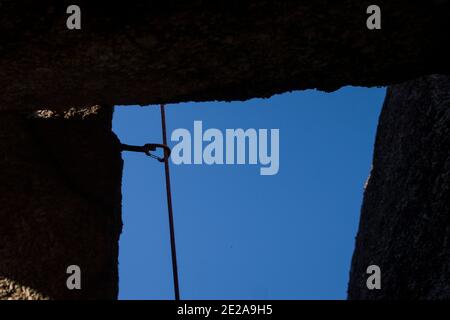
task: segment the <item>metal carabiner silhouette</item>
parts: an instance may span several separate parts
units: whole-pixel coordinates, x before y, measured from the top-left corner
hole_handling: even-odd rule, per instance
[[[140,152],[145,154],[150,157],[154,158],[160,162],[164,162],[169,159],[171,152],[171,150],[167,145],[163,144],[146,144],[142,146],[134,146],[125,144],[121,144],[121,150],[123,151],[136,152]],[[152,152],[156,151],[158,149],[163,149],[163,152],[164,156],[160,157],[151,153]]]

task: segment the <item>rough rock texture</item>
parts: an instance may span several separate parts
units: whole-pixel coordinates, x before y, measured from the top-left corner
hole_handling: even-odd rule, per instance
[[[372,172],[365,192],[360,224],[352,264],[348,294],[350,299],[450,299],[450,76],[430,76],[390,87],[383,108],[379,123],[376,141]],[[373,263],[381,268],[381,290],[368,290],[366,286],[366,268]]]
[[[53,299],[116,299],[118,280],[118,241],[121,228],[121,177],[122,163],[117,139],[111,131],[112,108],[101,108],[96,106],[76,111],[70,110],[64,113],[42,112],[32,115],[0,112],[0,204],[0,299],[41,299],[47,297]],[[82,272],[82,289],[70,291],[66,286],[66,270],[69,265],[79,265]]]
[[[448,29],[450,22],[448,18],[450,1],[446,0],[414,1],[408,0],[380,0],[375,2],[382,8],[382,30],[371,31],[366,28],[366,9],[373,1],[292,0],[288,1],[260,0],[200,0],[186,1],[176,0],[100,1],[76,0],[82,11],[82,31],[73,31],[66,29],[66,7],[74,1],[49,0],[44,3],[34,0],[12,1],[0,0],[0,109],[54,109],[98,104],[103,105],[147,104],[167,102],[246,99],[256,97],[264,97],[294,89],[318,88],[329,91],[349,84],[367,86],[385,85],[432,73],[449,73]]]
[[[48,300],[49,298],[43,295],[37,291],[32,288],[21,285],[10,279],[4,278],[0,278],[0,300]]]

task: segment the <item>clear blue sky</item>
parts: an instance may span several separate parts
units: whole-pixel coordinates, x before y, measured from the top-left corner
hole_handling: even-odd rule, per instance
[[[168,134],[179,127],[193,130],[194,120],[202,120],[204,128],[232,129],[239,128],[280,128],[280,171],[275,176],[260,176],[259,165],[171,165],[171,171],[175,224],[182,299],[345,299],[351,258],[358,224],[364,183],[370,170],[377,121],[385,94],[385,88],[361,88],[347,87],[333,93],[325,93],[312,90],[276,95],[269,99],[254,99],[244,102],[184,103],[166,106]],[[173,294],[168,225],[163,164],[139,154],[124,153],[123,200],[123,216],[124,226],[120,244],[120,299],[173,299]],[[142,145],[146,142],[162,142],[159,107],[155,106],[143,107],[128,106],[116,108],[113,125],[114,130],[123,143]]]

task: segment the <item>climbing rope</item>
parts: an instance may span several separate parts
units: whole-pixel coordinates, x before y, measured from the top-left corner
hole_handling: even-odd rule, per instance
[[[164,163],[165,165],[166,192],[167,196],[167,201],[169,220],[170,236],[171,250],[172,260],[173,278],[174,286],[175,300],[180,300],[178,273],[177,259],[176,250],[175,235],[172,202],[171,191],[170,177],[169,164],[169,156],[166,154]],[[163,144],[167,146],[166,120],[165,117],[165,105],[160,105],[161,115],[163,143]],[[167,153],[166,148],[164,153]]]
[[[134,146],[123,144],[121,146],[122,151],[141,152],[161,162],[164,162],[165,168],[165,176],[168,212],[169,220],[171,255],[172,264],[173,280],[175,300],[180,300],[179,285],[178,272],[177,259],[175,237],[174,223],[170,181],[169,160],[171,151],[167,144],[166,122],[165,115],[165,105],[160,105],[162,129],[163,144],[146,144],[142,146]],[[160,157],[152,153],[158,149],[162,149],[164,153],[163,157]]]

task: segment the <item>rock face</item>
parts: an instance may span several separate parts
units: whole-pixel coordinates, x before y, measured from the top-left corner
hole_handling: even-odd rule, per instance
[[[47,297],[54,299],[114,299],[117,294],[118,278],[117,273],[118,241],[121,229],[121,178],[122,162],[117,140],[111,130],[112,108],[91,107],[78,111],[73,110],[64,114],[42,112],[32,117],[13,113],[2,113],[0,119],[0,142],[2,153],[0,159],[0,222],[0,299],[41,299]],[[77,265],[81,268],[82,290],[67,290],[66,281],[69,276],[66,272],[69,265]]]
[[[147,104],[188,101],[235,100],[269,96],[291,90],[313,88],[331,91],[345,85],[377,86],[403,81],[427,74],[449,72],[448,28],[450,24],[448,17],[450,0],[413,1],[408,0],[380,0],[376,2],[382,8],[382,29],[373,31],[366,29],[367,8],[373,1],[290,0],[286,1],[262,0],[198,0],[188,1],[174,0],[102,1],[78,0],[82,15],[81,31],[66,29],[67,8],[73,1],[50,0],[43,3],[34,0],[12,1],[0,0],[0,71],[0,109],[55,109],[100,104],[116,105]]]
[[[383,108],[378,127],[372,172],[365,192],[360,224],[352,264],[348,294],[350,299],[450,299],[450,76],[430,76],[390,87]],[[367,275],[366,270],[369,265],[378,265],[381,270],[381,290],[368,290],[366,284]]]

